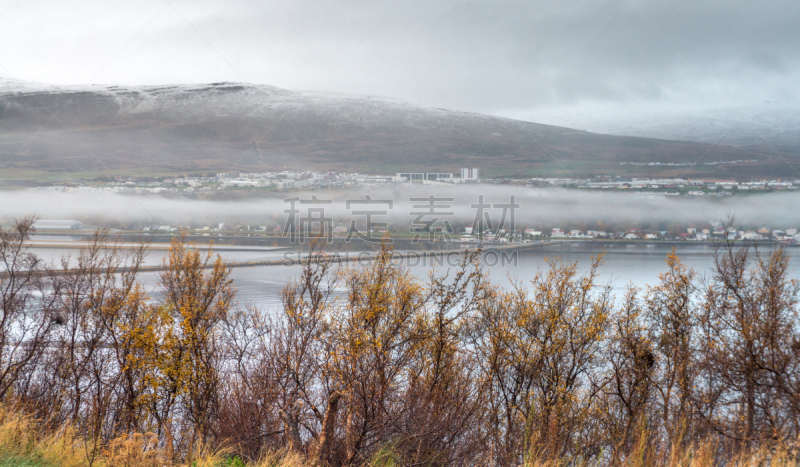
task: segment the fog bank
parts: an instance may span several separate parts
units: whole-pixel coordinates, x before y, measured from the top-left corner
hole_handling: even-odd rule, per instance
[[[264,225],[279,225],[285,222],[292,204],[284,200],[293,197],[309,200],[313,194],[320,200],[330,200],[330,204],[295,204],[299,217],[308,216],[308,208],[323,208],[325,217],[331,217],[336,222],[347,222],[351,219],[364,219],[364,215],[354,215],[355,211],[387,211],[388,215],[373,220],[388,222],[396,228],[411,224],[417,216],[411,213],[430,212],[428,201],[412,201],[411,198],[437,197],[434,217],[449,220],[452,225],[464,225],[472,222],[478,210],[474,206],[483,195],[485,204],[495,205],[485,209],[494,221],[499,220],[503,210],[498,204],[508,203],[511,195],[519,206],[515,211],[517,227],[534,226],[558,226],[562,224],[595,222],[632,227],[647,224],[669,222],[705,224],[735,215],[737,225],[749,227],[762,226],[781,228],[800,226],[800,193],[791,192],[727,196],[684,197],[544,188],[531,188],[488,185],[439,186],[421,185],[417,187],[358,187],[345,191],[290,192],[257,198],[231,201],[214,201],[180,196],[132,195],[109,193],[67,193],[36,190],[0,192],[0,222],[7,224],[10,220],[27,215],[36,215],[44,219],[78,219],[89,225],[150,225],[193,226],[214,225],[219,222]],[[373,202],[366,204],[351,203],[349,210],[346,201],[364,200],[367,195]]]

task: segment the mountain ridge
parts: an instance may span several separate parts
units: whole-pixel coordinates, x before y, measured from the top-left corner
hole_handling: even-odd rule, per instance
[[[639,165],[621,167],[620,162],[676,162],[753,160],[757,162],[669,170],[675,173],[739,178],[788,174],[800,159],[797,150],[777,157],[769,148],[724,146],[702,143],[598,134],[579,130],[476,113],[421,107],[387,97],[292,91],[272,86],[227,82],[193,85],[143,86],[36,87],[10,84],[0,85],[0,167],[53,173],[97,170],[99,164],[105,170],[122,173],[146,167],[167,172],[237,169],[246,171],[273,170],[292,165],[318,170],[375,172],[443,170],[454,173],[461,166],[482,167],[487,174],[578,175],[654,171]]]

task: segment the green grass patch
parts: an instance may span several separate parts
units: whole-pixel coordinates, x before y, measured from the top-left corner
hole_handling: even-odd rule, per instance
[[[11,455],[11,456],[0,456],[0,467],[50,467],[49,464],[43,462],[39,460],[28,457]]]

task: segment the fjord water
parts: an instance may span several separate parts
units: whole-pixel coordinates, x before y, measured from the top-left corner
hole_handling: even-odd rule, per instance
[[[629,283],[642,288],[658,283],[658,275],[666,270],[665,259],[674,246],[656,243],[635,243],[565,242],[555,246],[536,250],[521,251],[510,261],[497,261],[498,257],[487,259],[485,267],[494,283],[508,286],[512,281],[529,282],[538,271],[546,271],[548,261],[561,261],[565,263],[578,263],[578,274],[584,273],[591,263],[591,258],[603,253],[603,263],[599,270],[601,284],[610,283],[616,298],[620,300]],[[231,275],[238,290],[238,300],[242,303],[249,302],[265,310],[276,310],[280,305],[280,292],[287,282],[298,276],[301,270],[300,265],[234,268]],[[701,275],[711,275],[713,266],[713,246],[707,243],[687,244],[676,246],[677,253],[685,265],[694,269]],[[277,260],[284,257],[285,251],[217,251],[226,262]],[[452,266],[437,264],[429,258],[414,258],[403,263],[411,273],[424,280],[434,268],[440,273],[455,270]],[[800,248],[788,247],[787,251],[791,259],[790,267],[792,277],[800,278]],[[159,295],[156,272],[141,273],[140,278],[153,296]],[[75,254],[76,250],[35,249],[36,253],[45,258],[56,259],[67,253]],[[146,264],[158,264],[167,252],[162,250],[151,250],[146,258]],[[763,255],[769,254],[774,246],[763,245],[757,250]],[[331,270],[348,265],[336,265]]]
[[[659,274],[666,270],[665,259],[673,247],[667,245],[649,244],[605,244],[585,242],[564,244],[554,248],[519,252],[516,261],[485,265],[492,281],[501,285],[508,285],[511,281],[529,282],[538,271],[544,271],[548,268],[547,260],[553,260],[578,264],[578,274],[584,273],[591,263],[591,258],[604,253],[603,264],[600,268],[600,282],[611,284],[613,293],[620,299],[629,283],[642,288],[657,283]],[[232,275],[239,292],[238,297],[241,302],[249,301],[263,308],[274,308],[280,306],[280,291],[290,279],[300,274],[300,266],[267,267],[234,269]],[[677,252],[682,261],[700,274],[711,274],[713,266],[713,247],[707,244],[679,246]],[[429,259],[419,259],[407,263],[408,270],[423,280],[434,268],[440,273],[447,273],[448,266],[435,264]],[[791,259],[792,276],[800,279],[800,248],[788,248]],[[759,250],[762,254],[768,254],[772,249],[762,246]],[[451,275],[455,268],[450,267]]]

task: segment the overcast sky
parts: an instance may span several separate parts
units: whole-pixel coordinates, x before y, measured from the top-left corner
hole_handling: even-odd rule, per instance
[[[535,121],[567,123],[571,119],[637,115],[643,112],[696,112],[702,110],[778,103],[793,106],[800,101],[800,5],[797,0],[754,1],[728,0],[536,1],[385,0],[343,1],[317,0],[216,1],[190,0],[84,1],[40,0],[0,0],[0,78],[55,84],[152,84],[245,81],[295,89],[383,95],[422,105],[511,116]]]

